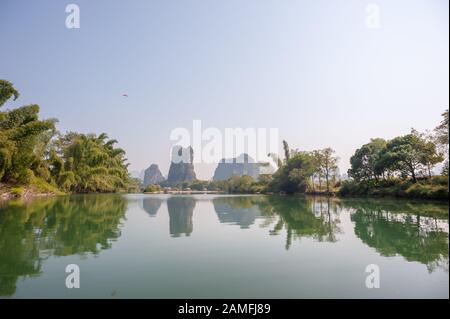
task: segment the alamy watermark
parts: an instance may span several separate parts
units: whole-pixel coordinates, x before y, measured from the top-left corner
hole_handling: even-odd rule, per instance
[[[203,129],[201,120],[193,120],[192,133],[189,129],[180,127],[172,130],[170,134],[170,140],[174,142],[173,146],[179,146],[183,147],[180,151],[172,153],[172,162],[176,163],[181,162],[204,163],[208,164],[215,163],[223,159],[226,163],[230,162],[244,163],[249,158],[239,155],[246,154],[257,162],[269,162],[273,161],[268,155],[272,153],[278,154],[279,148],[279,128],[226,128],[223,130],[211,127]]]
[[[370,264],[366,266],[365,271],[365,272],[370,274],[366,277],[365,284],[368,289],[379,288],[380,288],[380,269],[378,265],[374,264]]]
[[[71,29],[79,29],[80,27],[80,9],[78,5],[74,4],[68,4],[65,9],[65,12],[68,13],[68,14],[65,21],[66,28]]]
[[[80,269],[78,265],[74,264],[70,264],[66,266],[65,271],[65,272],[70,274],[66,277],[65,285],[66,284],[67,289],[80,288]]]
[[[381,28],[381,9],[379,5],[375,3],[371,3],[367,5],[366,5],[365,9],[366,15],[365,24],[367,28],[372,29],[377,29]]]

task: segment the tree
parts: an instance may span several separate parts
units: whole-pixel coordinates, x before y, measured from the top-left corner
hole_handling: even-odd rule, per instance
[[[285,157],[285,162],[287,163],[289,161],[290,157],[290,150],[288,144],[284,139],[283,141],[283,146]]]
[[[378,181],[380,175],[384,177],[386,169],[382,163],[382,159],[380,155],[382,150],[386,147],[386,140],[379,138],[372,139],[369,143],[365,144],[360,148],[356,150],[354,154],[350,159],[351,168],[348,171],[348,175],[356,180],[369,180],[374,179]]]
[[[14,88],[12,83],[6,80],[1,80],[0,78],[0,107],[4,105],[12,96],[14,101],[15,100],[19,97],[19,92]]]
[[[429,133],[428,131],[424,133],[419,133],[416,129],[412,129],[411,133],[419,137],[422,141],[422,150],[421,148],[422,155],[421,162],[424,166],[430,179],[432,175],[431,172],[435,165],[443,161],[444,159],[443,155],[437,151],[437,146],[435,142],[436,137]]]
[[[241,176],[237,176],[235,175],[233,176],[227,180],[228,188],[228,192],[233,193],[251,193],[253,192],[252,187],[254,183],[254,181],[252,177],[247,175]]]
[[[161,186],[156,184],[151,184],[149,185],[145,188],[144,192],[153,193],[162,191],[161,190]]]
[[[54,134],[56,121],[52,119],[46,120],[39,120],[39,105],[32,104],[15,109],[0,112],[0,181],[7,183],[18,183],[27,184],[36,176],[40,176],[45,178],[49,177],[48,170],[46,170],[43,157],[48,140]],[[18,99],[19,94],[9,81],[4,80],[0,80],[0,108],[10,98]]]
[[[58,188],[70,192],[110,192],[128,189],[132,182],[128,173],[124,150],[115,146],[117,140],[109,139],[105,132],[99,135],[70,132],[61,137],[55,129],[56,119],[39,120],[39,105],[33,104],[14,109],[0,112],[0,182],[9,184],[30,185],[40,185],[53,190]],[[0,107],[11,98],[17,99],[19,93],[8,80],[0,80]]]
[[[439,125],[434,129],[435,135],[435,141],[439,150],[445,157],[445,162],[443,167],[442,174],[448,176],[449,172],[449,161],[448,157],[449,151],[449,110],[447,109],[442,115],[443,118]]]
[[[84,134],[69,132],[58,140],[59,151],[64,162],[64,168],[59,172],[59,176],[55,176],[60,187],[67,191],[78,192],[82,193],[89,192],[112,192],[125,189],[130,178],[128,174],[124,150],[115,147],[117,140],[108,140],[107,135],[103,133],[98,136],[94,134]]]
[[[273,179],[269,186],[271,190],[285,192],[290,194],[295,193],[303,193],[307,190],[308,182],[314,171],[313,159],[310,153],[304,152],[297,152],[273,175]]]
[[[282,165],[283,167],[283,162],[278,155],[273,153],[269,153],[268,156],[269,157],[277,164],[277,165],[279,169]]]
[[[437,154],[435,143],[428,142],[419,134],[414,129],[410,134],[403,136],[397,137],[388,142],[385,149],[382,152],[381,156],[384,160],[385,165],[392,170],[398,170],[401,175],[410,175],[415,184],[417,181],[417,174],[419,170],[428,167],[431,173],[431,167],[441,161],[442,161],[442,157]]]
[[[315,187],[314,188],[315,182],[314,177],[317,177],[319,182],[319,192],[321,191],[322,185],[322,177],[324,176],[323,171],[323,155],[321,151],[319,150],[315,150],[311,153],[313,161],[314,171],[314,172],[312,176],[312,181],[313,191]]]
[[[436,139],[437,144],[448,145],[449,143],[449,110],[447,109],[442,115],[443,118],[440,123],[435,129]]]
[[[336,175],[337,169],[337,165],[339,158],[332,155],[336,152],[331,148],[326,148],[320,152],[323,154],[322,168],[326,180],[327,192],[328,193],[330,192],[329,181],[330,183],[330,178],[331,178]]]

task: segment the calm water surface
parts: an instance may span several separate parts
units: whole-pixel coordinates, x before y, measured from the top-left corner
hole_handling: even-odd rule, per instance
[[[89,195],[37,200],[27,205],[15,202],[4,203],[0,208],[0,298],[393,298],[449,298],[449,208],[447,204],[385,200],[341,200],[321,198],[296,198],[253,196],[220,196],[206,195],[190,196],[150,195]],[[68,264],[77,264],[80,268],[80,289],[67,289],[65,268]],[[380,270],[380,289],[367,289],[365,282],[368,275],[365,271],[368,264],[378,265]]]

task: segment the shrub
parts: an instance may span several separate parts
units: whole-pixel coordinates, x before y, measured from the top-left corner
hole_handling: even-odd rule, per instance
[[[14,187],[11,189],[11,193],[16,197],[22,197],[25,191],[23,187]]]
[[[152,184],[148,185],[145,189],[144,192],[152,193],[161,191],[161,186],[156,184]]]
[[[430,183],[434,185],[438,185],[447,186],[449,185],[449,177],[447,176],[433,176],[431,179]]]
[[[339,191],[339,196],[362,196],[385,197],[399,197],[423,199],[427,199],[448,200],[449,196],[449,192],[448,181],[446,177],[436,176],[431,179],[431,181],[427,179],[420,183],[413,183],[410,181],[405,181],[394,179],[387,181],[382,181],[378,183],[374,183],[373,181],[362,181],[358,182],[353,180],[343,182]]]

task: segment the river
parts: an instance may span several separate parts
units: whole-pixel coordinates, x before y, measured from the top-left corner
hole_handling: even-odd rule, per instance
[[[212,195],[146,195],[140,194],[106,195],[79,195],[40,199],[27,204],[11,201],[0,206],[0,298],[449,298],[449,206],[445,203],[397,200],[304,198],[270,196]],[[77,274],[79,288],[68,288],[68,277]],[[68,265],[76,265],[76,273],[65,272]]]

